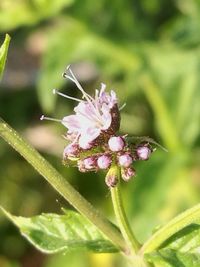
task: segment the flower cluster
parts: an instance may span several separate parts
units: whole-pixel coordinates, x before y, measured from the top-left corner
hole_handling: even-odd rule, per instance
[[[134,161],[141,160],[147,160],[152,152],[151,146],[147,143],[142,143],[138,145],[134,144],[135,145],[131,144],[126,140],[126,136],[106,136],[102,131],[102,135],[99,144],[97,140],[90,149],[84,149],[79,146],[78,143],[70,143],[65,149],[63,154],[64,162],[67,163],[75,162],[81,172],[95,171],[102,170],[107,170],[113,166],[119,166],[121,171],[121,176],[124,181],[128,181],[131,177],[135,176],[135,170],[132,165]],[[108,186],[112,186],[109,181],[105,180]],[[104,143],[102,143],[103,137],[104,139]]]
[[[63,162],[66,164],[71,164],[77,166],[81,172],[104,170],[109,170],[113,166],[118,166],[121,172],[121,176],[124,181],[127,181],[135,175],[135,170],[132,165],[134,161],[141,160],[147,160],[153,150],[149,142],[130,142],[126,135],[121,136],[117,133],[120,127],[120,110],[117,97],[114,91],[106,92],[106,85],[101,83],[101,89],[95,91],[95,96],[93,97],[86,93],[78,81],[69,66],[63,76],[74,82],[82,94],[82,99],[78,99],[61,93],[54,89],[53,92],[70,99],[74,100],[78,103],[74,110],[74,115],[65,116],[62,120],[58,120],[68,129],[65,137],[68,143],[63,152]],[[110,187],[116,186],[117,180],[108,175],[106,177],[106,184]],[[50,119],[50,118],[42,116],[41,119]]]

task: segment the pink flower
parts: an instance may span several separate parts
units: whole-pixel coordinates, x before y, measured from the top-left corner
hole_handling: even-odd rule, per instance
[[[148,142],[157,144],[149,138],[147,138],[140,142],[134,142],[135,138],[129,138],[127,135],[121,136],[116,135],[120,125],[120,115],[119,111],[124,107],[118,108],[118,101],[115,92],[111,90],[109,93],[105,91],[106,87],[105,84],[101,84],[101,89],[95,91],[95,96],[93,97],[86,93],[77,80],[69,66],[63,76],[74,82],[79,90],[82,94],[82,98],[80,99],[66,95],[54,89],[53,92],[64,97],[78,102],[74,109],[74,115],[65,116],[62,120],[50,118],[42,115],[40,119],[60,122],[67,128],[67,132],[64,136],[68,143],[64,150],[63,155],[64,163],[72,163],[73,166],[77,166],[81,172],[96,171],[100,169],[108,170],[105,181],[109,188],[114,187],[118,184],[118,172],[121,171],[121,176],[123,180],[128,181],[131,177],[135,176],[135,171],[131,164],[137,160],[147,160],[154,150]]]
[[[82,93],[84,100],[78,99],[65,95],[54,90],[54,93],[57,93],[63,96],[78,101],[78,105],[74,108],[75,114],[67,116],[62,119],[62,123],[68,130],[68,135],[74,136],[74,141],[77,141],[80,147],[84,149],[88,149],[91,148],[91,143],[100,136],[103,132],[110,131],[114,131],[118,130],[120,120],[116,94],[113,90],[109,93],[105,92],[106,85],[101,83],[101,89],[95,91],[95,97],[91,97],[90,95],[85,92],[75,77],[73,73],[70,68],[68,68],[69,74],[65,73],[65,76],[76,84],[78,88]]]

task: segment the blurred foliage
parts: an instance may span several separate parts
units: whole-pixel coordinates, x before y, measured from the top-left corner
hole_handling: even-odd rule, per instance
[[[56,117],[61,117],[71,112],[74,104],[66,99],[56,99],[51,90],[56,87],[78,98],[79,94],[72,84],[62,79],[61,75],[68,64],[72,64],[72,68],[86,90],[91,93],[94,88],[100,86],[100,82],[105,82],[109,88],[115,88],[121,103],[126,102],[126,106],[122,111],[122,121],[121,132],[133,135],[149,135],[168,149],[168,153],[157,150],[148,162],[136,163],[137,177],[132,182],[123,185],[124,202],[130,219],[138,237],[143,242],[157,225],[162,225],[176,214],[199,201],[200,181],[200,133],[199,129],[200,121],[200,82],[199,78],[200,64],[200,0],[194,0],[131,0],[121,1],[117,0],[93,2],[89,0],[83,1],[44,0],[14,1],[3,0],[0,4],[0,30],[2,34],[8,30],[13,39],[9,54],[7,68],[0,92],[0,112],[12,125],[26,135],[26,129],[37,127],[39,123],[38,119],[41,113],[45,112]],[[42,211],[58,211],[64,200],[59,199],[60,204],[55,202],[56,194],[20,157],[1,141],[0,146],[1,177],[0,202],[11,212],[22,215],[33,215]],[[113,215],[110,202],[109,193],[104,184],[104,174],[79,174],[77,170],[64,168],[60,162],[60,156],[50,148],[53,138],[44,149],[34,138],[30,139],[70,181],[92,202],[113,220]],[[31,266],[30,248],[4,218],[0,217],[1,252],[0,263],[1,267],[14,266]],[[79,253],[79,258],[74,253],[42,259],[38,266],[50,267],[85,266],[116,266],[119,259],[112,255],[100,256]],[[20,79],[21,70],[27,78],[30,74],[32,84],[25,86],[18,92],[15,87],[9,88],[9,80]],[[18,62],[26,62],[28,52],[28,57],[37,62],[34,77],[32,78],[33,71],[29,72],[29,63],[22,67]],[[41,135],[42,143],[49,141],[50,131],[47,127],[46,136]],[[52,124],[56,132],[61,135],[66,130],[57,125]],[[8,248],[12,239],[19,245]],[[29,262],[23,259],[29,254]],[[57,137],[58,146],[62,138]],[[126,266],[121,261],[119,266]]]
[[[25,0],[17,0],[14,2],[11,0],[2,0],[0,4],[0,30],[2,31],[6,31],[21,26],[26,26],[31,25],[55,15],[60,12],[63,8],[69,5],[74,1],[72,0],[56,0],[52,1],[44,0],[33,0],[29,1]]]

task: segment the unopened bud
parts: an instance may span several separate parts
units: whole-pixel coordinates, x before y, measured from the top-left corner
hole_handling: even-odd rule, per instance
[[[111,151],[116,152],[122,151],[125,145],[125,143],[124,139],[120,136],[114,136],[110,138],[108,142],[109,147]]]
[[[83,163],[86,169],[90,170],[96,167],[96,159],[93,157],[87,157],[89,158],[85,158],[83,161]]]
[[[106,169],[110,167],[112,160],[110,155],[104,155],[100,156],[97,160],[97,164],[100,169]]]
[[[79,160],[77,163],[78,168],[80,172],[87,172],[87,171],[84,165],[83,160]]]
[[[136,153],[139,159],[142,160],[148,160],[151,153],[151,149],[147,146],[143,145],[145,146],[140,146],[136,149]]]
[[[128,167],[132,164],[133,160],[131,156],[128,154],[123,154],[118,157],[118,161],[120,165],[120,166],[124,167]]]
[[[114,166],[110,168],[106,176],[105,181],[106,185],[110,188],[111,187],[115,187],[117,185],[118,181],[118,168],[115,166]]]
[[[90,171],[96,169],[97,165],[96,167],[96,161],[95,157],[89,157],[82,160],[80,160],[79,159],[78,164],[79,171],[84,172]]]
[[[76,157],[78,155],[79,151],[78,145],[76,144],[70,144],[66,146],[63,153],[63,157],[64,159],[70,157]]]
[[[135,177],[136,172],[134,168],[129,167],[127,168],[122,168],[121,171],[121,176],[124,181],[129,181],[134,175]]]

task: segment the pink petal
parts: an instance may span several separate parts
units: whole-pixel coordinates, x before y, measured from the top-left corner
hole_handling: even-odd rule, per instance
[[[67,116],[62,119],[62,123],[65,127],[69,129],[70,133],[71,132],[77,131],[76,132],[80,130],[80,122],[76,115],[70,115],[68,116]]]
[[[100,129],[96,128],[87,128],[86,131],[81,132],[81,135],[79,139],[79,145],[81,148],[85,148],[100,135],[101,131]]]
[[[103,113],[101,117],[103,122],[103,126],[102,129],[105,130],[109,128],[111,124],[112,120],[112,118],[109,107],[107,106],[109,105],[103,104],[102,106],[102,110],[101,108],[102,113]]]

